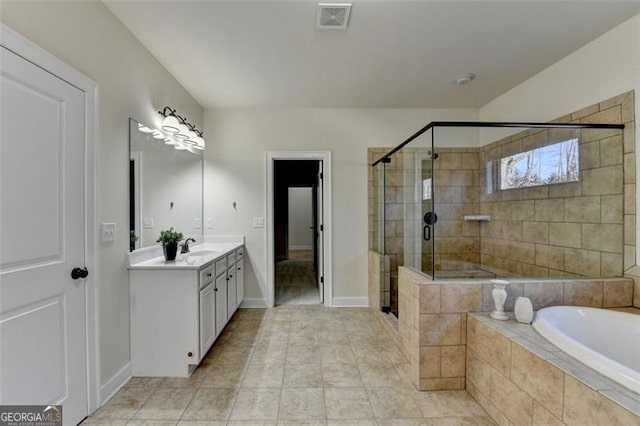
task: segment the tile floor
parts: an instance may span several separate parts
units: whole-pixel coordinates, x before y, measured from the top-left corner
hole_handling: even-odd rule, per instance
[[[332,425],[488,425],[494,424],[480,406],[464,391],[417,392],[408,377],[409,365],[375,313],[366,308],[327,308],[320,306],[281,306],[271,309],[238,310],[203,362],[190,378],[133,378],[114,397],[82,424],[141,425]]]
[[[300,258],[292,258],[287,260],[276,263],[275,300],[275,305],[300,305],[319,304],[320,301],[318,289],[316,272],[312,260]]]

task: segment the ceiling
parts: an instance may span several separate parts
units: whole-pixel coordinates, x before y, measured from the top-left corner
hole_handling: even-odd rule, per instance
[[[106,5],[204,108],[268,107],[479,107],[532,76],[639,12],[640,1],[580,1],[388,1],[354,0],[348,28],[344,30],[319,30],[315,28],[316,1],[260,1],[153,1],[105,0]],[[465,72],[476,73],[476,80],[465,86],[455,86],[454,77]]]

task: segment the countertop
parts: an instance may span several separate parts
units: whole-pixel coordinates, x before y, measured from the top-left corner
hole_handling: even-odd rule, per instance
[[[145,248],[133,252],[129,254],[129,270],[161,269],[168,270],[198,270],[211,264],[229,254],[238,248],[243,246],[243,242],[205,242],[207,243],[191,246],[190,253],[186,254],[177,253],[175,261],[166,261],[163,255],[161,246]]]

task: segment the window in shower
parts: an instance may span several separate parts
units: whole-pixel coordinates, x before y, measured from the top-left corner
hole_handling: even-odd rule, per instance
[[[505,157],[500,159],[499,186],[501,190],[577,181],[579,180],[579,158],[578,139],[574,138],[560,142]]]
[[[428,179],[423,179],[422,184],[422,192],[423,194],[422,199],[425,200],[430,200],[432,197],[432,178],[426,178]]]

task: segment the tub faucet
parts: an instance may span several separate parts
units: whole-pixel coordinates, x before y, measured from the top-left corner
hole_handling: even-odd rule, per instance
[[[190,251],[189,242],[191,241],[195,243],[197,241],[193,238],[187,238],[183,244],[180,246],[182,246],[181,250],[181,254],[189,253]]]

